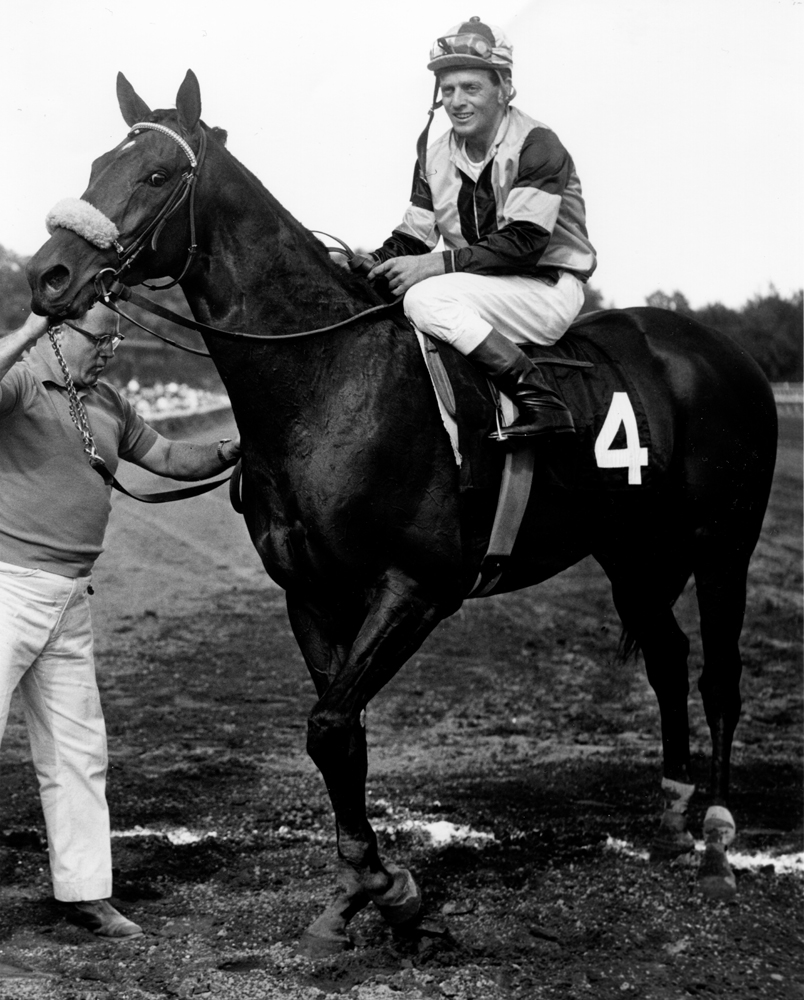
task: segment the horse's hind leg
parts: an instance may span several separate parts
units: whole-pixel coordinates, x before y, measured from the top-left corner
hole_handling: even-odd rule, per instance
[[[746,599],[747,557],[742,559],[732,553],[727,556],[709,552],[696,561],[695,576],[700,617],[704,664],[698,684],[712,740],[710,785],[711,803],[704,821],[705,853],[699,875],[703,892],[712,898],[729,899],[736,893],[736,882],[726,857],[726,849],[735,836],[735,822],[728,808],[730,756],[734,734],[741,710],[740,681],[742,666],[738,645],[743,622]]]
[[[687,808],[694,790],[690,769],[689,731],[687,704],[689,691],[687,660],[689,649],[689,641],[676,622],[669,598],[663,595],[664,591],[646,584],[644,574],[612,579],[614,602],[627,633],[643,652],[648,679],[656,694],[660,710],[663,754],[663,773],[662,788],[665,804],[661,822],[651,846],[651,861],[670,860],[691,852],[695,842],[687,829]]]

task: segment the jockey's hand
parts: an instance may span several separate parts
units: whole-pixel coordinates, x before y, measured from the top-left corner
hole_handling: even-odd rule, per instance
[[[347,262],[350,269],[361,276],[366,277],[376,264],[376,258],[371,254],[366,255],[356,254],[349,258]]]
[[[428,253],[428,254],[404,256],[392,258],[375,266],[368,274],[369,281],[383,276],[387,281],[392,294],[396,297],[400,297],[413,285],[429,277],[445,273],[443,258],[441,253]]]

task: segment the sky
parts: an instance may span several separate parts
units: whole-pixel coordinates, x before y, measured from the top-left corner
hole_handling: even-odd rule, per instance
[[[529,0],[406,0],[398,5],[369,0],[294,0],[280,4],[240,0],[0,0],[0,245],[26,256],[47,239],[43,218],[55,201],[84,192],[92,160],[125,138],[115,92],[116,72],[122,71],[151,108],[170,107],[189,67],[200,80],[204,121],[229,130],[229,148],[305,226],[337,235],[354,248],[373,249],[398,225],[408,201],[417,137],[425,123],[434,79],[425,68],[433,39],[473,14],[503,28],[514,45],[515,106],[554,129],[575,161],[586,201],[588,230],[600,262],[592,282],[610,306],[641,305],[654,290],[681,291],[695,309],[716,301],[735,309],[772,288],[786,297],[804,285],[804,3],[800,0]],[[430,130],[433,139],[449,127],[442,110]]]

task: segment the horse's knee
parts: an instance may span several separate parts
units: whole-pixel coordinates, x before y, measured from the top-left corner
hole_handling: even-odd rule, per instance
[[[321,771],[335,759],[341,762],[350,755],[355,743],[355,725],[349,717],[330,711],[314,711],[308,719],[307,750],[308,754]]]
[[[308,719],[307,746],[307,753],[319,768],[329,755],[336,751],[337,747],[343,743],[344,728],[337,718],[328,713],[312,714]]]

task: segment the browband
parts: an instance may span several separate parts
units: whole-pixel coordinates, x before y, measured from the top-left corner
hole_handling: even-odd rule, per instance
[[[168,127],[157,123],[141,122],[133,125],[128,134],[130,136],[136,135],[139,130],[151,130],[159,132],[168,136],[174,140],[182,149],[187,157],[193,170],[197,167],[198,162],[194,152],[189,144],[179,135]]]

